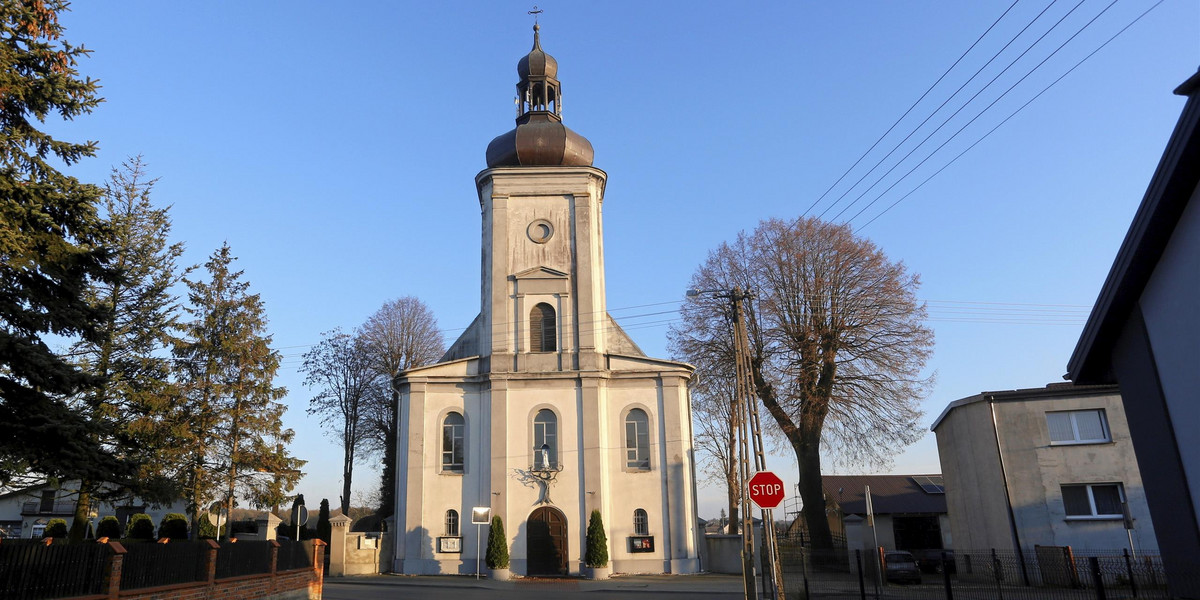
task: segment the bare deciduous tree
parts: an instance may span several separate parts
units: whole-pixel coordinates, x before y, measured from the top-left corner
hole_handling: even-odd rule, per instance
[[[832,546],[819,474],[823,444],[830,446],[837,460],[846,464],[887,466],[900,447],[913,443],[921,436],[919,402],[928,392],[932,379],[921,374],[933,347],[933,334],[924,324],[926,307],[914,297],[920,279],[908,273],[902,263],[893,263],[870,241],[854,236],[849,227],[806,218],[794,222],[766,220],[756,230],[714,250],[693,277],[693,286],[702,289],[728,289],[737,286],[754,291],[757,299],[746,306],[755,391],[797,456],[804,521],[816,547]],[[699,297],[685,307],[683,324],[672,334],[685,359],[702,363],[689,353],[721,348],[726,331],[713,325],[726,309],[718,299]],[[717,353],[710,368],[721,368],[722,355]]]
[[[436,362],[445,352],[444,340],[432,311],[417,298],[409,296],[386,302],[360,329],[359,336],[368,349],[373,369],[382,377],[385,387],[372,396],[374,401],[368,406],[366,432],[375,449],[382,449],[384,457],[381,481],[381,500],[378,514],[385,518],[393,513],[395,498],[395,481],[398,390],[394,387],[395,376],[406,370]]]
[[[302,370],[306,375],[305,386],[320,388],[319,393],[311,399],[308,414],[322,416],[322,425],[330,428],[330,434],[343,445],[343,488],[339,504],[344,514],[348,514],[351,501],[351,492],[354,464],[361,458],[358,453],[367,434],[366,420],[367,404],[380,384],[381,376],[373,368],[367,347],[361,339],[335,329],[323,334],[323,339],[304,355]]]

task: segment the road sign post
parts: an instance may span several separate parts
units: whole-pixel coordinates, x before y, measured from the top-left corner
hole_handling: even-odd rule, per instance
[[[484,506],[482,507],[474,507],[472,513],[472,523],[477,526],[476,571],[476,579],[479,580],[480,576],[480,551],[481,527],[486,524],[489,524],[490,518],[490,507]]]

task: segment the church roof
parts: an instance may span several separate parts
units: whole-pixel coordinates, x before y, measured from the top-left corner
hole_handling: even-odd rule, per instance
[[[543,51],[540,45],[539,26],[535,24],[533,49],[520,60],[517,68],[520,79],[517,85],[518,95],[517,100],[518,113],[516,128],[493,139],[487,148],[486,159],[488,168],[510,166],[591,166],[594,154],[591,144],[587,139],[562,124],[561,109],[561,85],[557,78],[558,63],[555,59]]]

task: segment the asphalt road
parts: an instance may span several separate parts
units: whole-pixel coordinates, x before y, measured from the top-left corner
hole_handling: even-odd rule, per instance
[[[493,600],[555,600],[578,597],[590,600],[605,600],[611,598],[680,598],[694,597],[698,600],[731,600],[743,598],[740,576],[703,574],[680,576],[661,575],[649,576],[621,576],[601,581],[577,579],[524,579],[502,582],[485,579],[477,580],[469,576],[406,576],[384,575],[325,579],[323,597],[327,600],[368,600],[402,598],[408,599]]]

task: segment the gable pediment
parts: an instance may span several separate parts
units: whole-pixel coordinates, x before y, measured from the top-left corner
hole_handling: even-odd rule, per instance
[[[519,280],[552,279],[566,279],[570,276],[566,273],[544,266],[539,266],[522,271],[512,275],[512,279]]]

